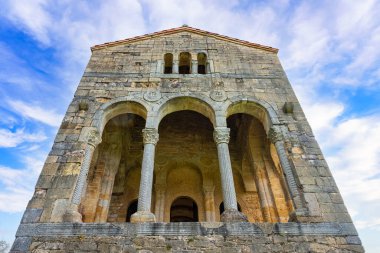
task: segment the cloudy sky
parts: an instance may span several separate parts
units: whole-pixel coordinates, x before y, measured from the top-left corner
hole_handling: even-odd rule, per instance
[[[62,119],[90,56],[90,47],[97,44],[131,37],[187,24],[193,27],[279,48],[279,57],[298,96],[325,155],[345,201],[357,227],[367,252],[380,252],[378,241],[380,237],[380,116],[380,0],[326,0],[312,1],[274,0],[270,1],[258,0],[193,0],[189,1],[149,0],[78,1],[74,0],[51,1],[47,0],[1,0],[0,22],[0,238],[12,242],[24,208],[31,197],[35,183]]]

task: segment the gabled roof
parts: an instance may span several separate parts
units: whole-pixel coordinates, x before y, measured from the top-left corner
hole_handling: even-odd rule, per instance
[[[271,52],[276,53],[278,52],[278,49],[242,40],[206,31],[194,28],[185,25],[180,27],[164,30],[157,32],[152,33],[130,38],[102,44],[96,45],[90,48],[92,51],[112,46],[131,43],[149,39],[162,36],[174,34],[182,32],[188,32],[210,37],[221,40],[233,43],[244,46],[260,49]]]

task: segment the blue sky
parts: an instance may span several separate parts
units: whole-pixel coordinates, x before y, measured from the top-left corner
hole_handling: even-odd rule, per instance
[[[135,0],[95,1],[3,0],[0,13],[0,238],[12,242],[24,208],[32,195],[34,186],[54,137],[90,56],[90,46],[98,44],[188,24],[193,27],[279,48],[279,56],[313,129],[359,232],[367,252],[380,252],[378,240],[380,236],[380,152],[380,2],[373,0],[299,1],[285,0],[259,1],[217,0],[203,1]]]

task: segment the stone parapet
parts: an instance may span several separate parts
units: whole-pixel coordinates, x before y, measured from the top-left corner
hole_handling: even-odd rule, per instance
[[[71,250],[74,244],[78,247],[74,249],[83,252],[110,252],[110,248],[115,252],[135,252],[139,250],[149,250],[153,252],[170,251],[179,252],[184,249],[193,250],[213,250],[213,252],[240,252],[243,248],[248,252],[267,252],[270,248],[272,252],[321,252],[345,250],[349,252],[364,252],[356,231],[352,223],[267,223],[249,223],[245,222],[229,223],[216,222],[210,223],[200,223],[196,222],[180,223],[108,223],[100,224],[70,223],[56,224],[52,223],[34,224],[24,224],[19,227],[11,253],[44,250],[51,252],[59,252]],[[289,243],[284,249],[281,245],[285,242]],[[225,247],[230,247],[230,251],[225,251]]]

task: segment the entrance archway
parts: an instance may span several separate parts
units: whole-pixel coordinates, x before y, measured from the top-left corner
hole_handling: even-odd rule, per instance
[[[170,209],[170,222],[198,222],[198,209],[197,205],[195,201],[189,197],[180,197],[173,201],[173,202]]]

